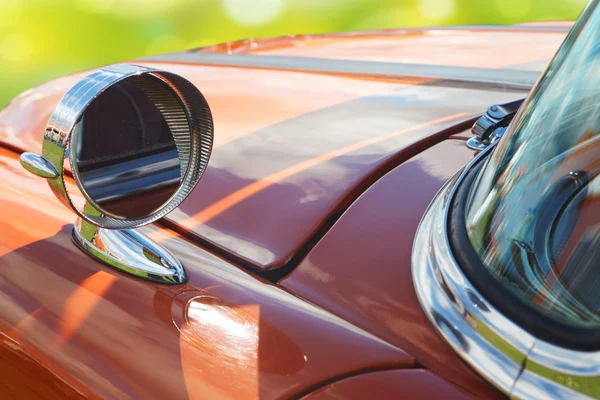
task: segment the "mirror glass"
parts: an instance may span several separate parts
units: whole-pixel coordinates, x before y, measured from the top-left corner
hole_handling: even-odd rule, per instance
[[[183,176],[179,155],[172,129],[180,134],[189,129],[185,110],[169,86],[152,75],[137,75],[119,82],[106,89],[86,108],[73,132],[70,145],[73,173],[82,185],[88,198],[98,210],[114,218],[135,219],[146,217],[161,209],[168,202],[178,189]]]

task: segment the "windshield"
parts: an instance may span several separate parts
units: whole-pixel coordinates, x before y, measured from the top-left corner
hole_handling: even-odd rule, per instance
[[[600,178],[600,32],[600,8],[597,0],[593,0],[586,9],[558,52],[545,74],[524,104],[477,180],[467,207],[466,220],[469,239],[485,266],[502,285],[550,317],[570,325],[600,327]]]

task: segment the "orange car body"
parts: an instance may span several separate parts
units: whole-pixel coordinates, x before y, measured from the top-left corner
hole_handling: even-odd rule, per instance
[[[298,398],[428,397],[433,398],[500,398],[501,394],[463,363],[435,331],[421,309],[412,286],[410,256],[416,227],[437,190],[476,154],[465,146],[471,124],[490,105],[525,97],[528,90],[457,82],[402,72],[401,65],[434,65],[451,72],[464,69],[542,72],[564,38],[571,23],[550,23],[505,27],[469,27],[396,30],[239,41],[187,52],[188,58],[166,56],[134,62],[173,71],[192,81],[205,95],[215,115],[215,148],[204,178],[182,206],[166,218],[142,229],[181,259],[191,277],[185,286],[162,286],[122,274],[86,256],[72,244],[69,232],[75,216],[54,198],[46,183],[28,174],[17,162],[20,151],[40,151],[43,129],[57,101],[84,73],[52,81],[23,93],[0,112],[0,365],[2,398]],[[374,66],[378,63],[398,65],[400,72],[305,69],[302,60]],[[251,60],[300,61],[283,67],[229,62],[224,56],[252,56]]]

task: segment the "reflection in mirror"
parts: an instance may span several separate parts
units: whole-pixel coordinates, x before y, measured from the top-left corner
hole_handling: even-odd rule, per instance
[[[172,130],[189,132],[185,109],[168,86],[153,75],[132,76],[110,87],[99,95],[86,109],[73,132],[71,143],[73,173],[78,176],[89,201],[102,213],[117,218],[142,218],[162,208],[176,192],[184,174],[181,170],[179,155]]]

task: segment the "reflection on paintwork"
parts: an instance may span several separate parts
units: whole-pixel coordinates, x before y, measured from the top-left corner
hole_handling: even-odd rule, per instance
[[[253,39],[207,47],[200,50],[233,53],[246,53],[271,55],[303,56],[308,57],[424,64],[493,68],[519,67],[523,64],[539,61],[538,72],[542,71],[565,37],[567,30],[560,32],[545,31],[535,32],[514,30],[510,31],[489,27],[478,29],[465,29],[400,29],[384,31],[356,32],[327,35],[304,35],[282,38]]]
[[[182,307],[184,320],[179,325],[181,335],[180,348],[184,377],[188,394],[191,399],[200,399],[220,397],[259,399],[258,370],[259,366],[260,308],[257,304],[237,307],[225,304],[218,298],[211,296],[197,296]],[[211,359],[218,360],[219,366],[214,365]],[[174,323],[178,323],[177,315],[174,315]]]
[[[17,156],[0,148],[0,217],[11,230],[12,235],[0,235],[0,364],[8,359],[15,368],[3,369],[6,381],[18,382],[20,387],[61,388],[66,399],[79,395],[85,398],[141,398],[146,399],[185,398],[210,393],[222,393],[236,383],[232,375],[249,384],[239,389],[249,397],[272,398],[291,398],[323,380],[368,368],[409,368],[415,363],[410,356],[327,312],[307,303],[268,283],[260,280],[183,239],[174,232],[151,226],[142,229],[157,238],[183,261],[191,274],[189,284],[174,287],[151,284],[116,272],[84,255],[71,243],[70,232],[73,216],[53,196],[46,184],[35,180],[20,167]],[[189,306],[189,299],[211,297],[209,319],[202,319],[199,304]],[[226,337],[230,349],[213,347],[216,339]],[[35,371],[34,375],[17,375],[22,370]],[[235,335],[229,335],[227,330],[236,325]],[[61,339],[61,332],[69,332],[66,340]],[[211,348],[198,346],[204,340]],[[12,353],[7,348],[21,349]]]
[[[370,77],[342,76],[162,63],[145,63],[183,75],[200,88],[209,101],[215,120],[216,141],[212,159],[201,183],[190,198],[182,204],[181,211],[169,218],[177,224],[199,214],[201,218],[187,226],[193,234],[242,259],[256,268],[264,269],[283,266],[302,246],[360,183],[393,157],[410,157],[417,151],[410,146],[420,140],[437,141],[436,132],[451,125],[452,121],[395,137],[309,168],[263,188],[263,181],[294,166],[357,143],[461,112],[478,115],[489,105],[521,97],[522,93],[512,93],[429,86],[425,80],[408,80],[394,76],[387,79],[374,79]],[[0,113],[0,136],[5,135],[3,127],[11,127],[12,135],[0,139],[15,146],[36,150],[39,144],[35,134],[42,128],[52,107],[69,86],[81,76],[62,79],[42,86],[23,98],[19,98]],[[487,45],[491,48],[504,45],[501,38],[513,38],[517,33],[469,31],[439,35],[440,28],[433,33],[423,32],[415,33],[415,40],[433,40],[438,48],[420,56],[414,62],[425,63],[451,40],[463,35],[476,43],[479,34],[498,35],[499,40]],[[564,32],[517,32],[523,44],[528,40],[549,44]],[[379,32],[387,44],[412,40],[403,32]],[[342,39],[358,45],[363,39],[339,38],[335,35],[316,47],[323,49]],[[471,56],[502,63],[512,52],[503,57],[482,57],[483,46],[470,52]],[[548,58],[554,51],[549,45],[535,47]],[[533,54],[528,58],[514,62],[533,62],[539,59]],[[367,48],[360,50],[366,59],[371,59]],[[262,189],[245,192],[246,187]],[[340,53],[332,48],[331,56]],[[249,196],[235,197],[246,192]]]
[[[57,329],[58,333],[57,344],[60,345],[78,331],[82,323],[89,318],[97,305],[103,298],[106,293],[113,285],[118,277],[103,271],[99,271],[82,281],[78,287],[73,291],[65,301],[61,313],[61,318]]]
[[[61,371],[53,364],[51,360],[29,344],[25,338],[31,330],[35,328],[35,319],[38,313],[34,312],[25,318],[26,324],[20,325],[8,333],[0,332],[0,359],[3,364],[3,384],[1,388],[3,398],[14,399],[20,398],[27,399],[39,398],[48,399],[80,400],[94,398],[93,394],[82,385],[71,377]]]
[[[174,300],[173,311],[173,321],[181,332],[180,347],[186,385],[191,398],[205,398],[215,396],[246,398],[259,398],[259,373],[265,373],[281,375],[292,375],[297,373],[304,367],[307,358],[296,344],[280,330],[261,319],[259,304],[237,305],[228,304],[223,300],[210,294],[196,295],[192,292],[187,292]],[[193,365],[211,365],[210,358],[219,359],[219,369],[209,368],[199,370]],[[221,376],[230,376],[236,379],[219,381]]]
[[[347,378],[329,385],[307,396],[305,400],[357,399],[431,399],[457,400],[471,399],[472,396],[449,384],[430,371],[422,369],[371,372]]]
[[[468,113],[462,112],[411,126],[407,128],[383,135],[373,137],[369,139],[358,142],[309,159],[279,171],[240,189],[223,198],[209,207],[194,215],[189,220],[179,221],[181,225],[187,227],[205,223],[251,196],[266,189],[276,183],[314,167],[335,159],[358,151],[369,146],[375,145],[381,142],[397,136],[428,127],[452,121],[458,121],[462,118],[467,117]]]
[[[264,245],[261,245],[256,239],[248,238],[241,238],[236,236],[234,232],[229,232],[222,229],[216,229],[205,223],[201,229],[203,236],[210,237],[212,242],[218,243],[225,248],[235,248],[244,254],[245,257],[256,261],[260,263],[267,263],[275,257],[275,254]],[[181,208],[177,208],[169,214],[169,219],[176,221],[189,221],[191,217],[181,210]],[[194,222],[193,226],[199,229]]]
[[[242,258],[258,268],[280,267],[289,260],[349,193],[392,158],[409,156],[415,143],[440,140],[442,136],[439,131],[461,122],[482,109],[485,92],[457,88],[417,87],[413,86],[371,96],[323,109],[270,127],[216,149],[201,185],[212,190],[194,192],[169,219],[187,228],[196,235]],[[467,99],[462,104],[451,105],[451,111],[442,107],[442,103],[451,101],[456,96]],[[515,93],[489,94],[488,101],[519,96]],[[244,245],[247,241],[259,247],[259,251]]]
[[[464,140],[447,140],[426,150],[390,172],[368,189],[344,214],[290,275],[280,282],[285,288],[371,332],[395,345],[408,350],[426,367],[440,376],[462,387],[467,387],[480,398],[493,398],[498,393],[490,390],[488,384],[462,362],[429,323],[416,296],[410,271],[412,246],[416,229],[429,203],[444,183],[472,158],[476,152],[466,147]],[[434,163],[445,165],[446,176],[441,176],[442,166],[431,173],[430,167]],[[417,184],[419,190],[411,190]]]
[[[258,312],[253,316],[243,310],[237,311],[221,304],[218,299],[202,297],[192,299],[187,308],[187,322],[192,332],[197,334],[190,337],[185,336],[193,342],[197,339],[199,335],[215,337],[215,333],[219,336],[224,334],[233,336],[236,339],[240,339],[241,348],[245,343],[251,341],[255,342],[253,346],[247,347],[250,351],[256,353],[257,348],[258,328]],[[215,343],[214,342],[205,347],[208,349],[226,353],[235,349]],[[213,333],[209,333],[212,329]]]
[[[364,319],[350,317],[376,336],[246,273],[172,233],[164,235],[152,226],[143,230],[159,237],[189,268],[190,283],[177,289],[165,289],[120,275],[102,294],[79,324],[69,324],[72,333],[59,350],[54,344],[68,299],[101,270],[109,275],[113,271],[79,253],[70,242],[69,230],[74,217],[53,198],[46,184],[22,178],[17,160],[0,149],[0,216],[12,234],[0,237],[0,322],[3,332],[16,326],[35,310],[40,309],[22,328],[28,332],[23,354],[34,355],[41,368],[53,373],[34,377],[49,384],[67,382],[88,397],[172,398],[189,396],[188,376],[200,377],[194,394],[231,384],[230,376],[212,376],[230,355],[214,357],[195,346],[173,326],[173,301],[184,291],[192,297],[208,294],[219,301],[209,314],[211,323],[197,316],[183,329],[188,337],[201,338],[205,331],[242,321],[249,329],[240,335],[252,342],[258,325],[258,354],[252,345],[242,359],[257,361],[256,369],[242,370],[238,364],[228,364],[237,375],[248,373],[250,396],[290,398],[321,382],[364,369],[407,368],[414,366],[414,359],[398,348],[405,345],[450,378],[478,393],[495,394],[459,362],[431,330],[414,299],[406,260],[393,258],[409,252],[412,230],[440,182],[439,176],[432,179],[426,173],[408,174],[404,183],[422,185],[423,191],[409,202],[393,232],[378,232],[374,237],[341,243],[346,251],[382,246],[386,235],[397,240],[389,247],[378,247],[377,257],[388,257],[388,265],[376,260],[349,259],[338,271],[331,262],[314,262],[338,279],[320,294],[333,296],[324,305],[340,314],[338,304],[350,305],[349,314],[365,310]],[[409,86],[394,77],[386,81],[285,72],[160,64],[187,77],[204,91],[216,116],[219,167],[208,171],[198,190],[198,197],[185,212],[192,215],[247,185],[302,162],[370,138],[462,112],[479,113],[490,104],[513,99],[521,94],[474,91],[469,89]],[[286,258],[307,238],[356,182],[381,165],[374,162],[403,151],[408,158],[417,151],[409,147],[417,139],[429,139],[441,126],[417,132],[415,137],[402,136],[336,160],[337,173],[327,176],[328,165],[318,165],[250,197],[210,222],[214,233],[266,250],[264,263]],[[18,148],[40,151],[39,135],[56,102],[81,74],[41,86],[20,98],[0,113],[0,140]],[[345,127],[361,129],[333,131],[331,123],[337,117],[349,115],[357,118],[366,102],[343,114],[321,114],[309,131],[301,117],[287,131],[277,124],[298,116],[312,118],[317,110],[367,96],[382,99],[372,107],[389,115],[375,114],[347,122]],[[336,191],[312,193],[309,184],[323,176]],[[367,271],[367,276],[355,285],[345,286],[348,269]],[[461,144],[447,152],[454,157],[473,156]],[[403,98],[386,107],[390,92],[406,89]],[[394,186],[387,195],[404,202],[408,197]],[[246,247],[224,244],[225,250],[245,255]],[[373,289],[373,283],[386,276],[387,290]],[[273,159],[284,147],[287,151],[283,160]],[[423,356],[423,348],[435,349],[430,356]],[[269,343],[284,343],[285,352]],[[387,270],[387,274],[363,267],[381,268]],[[398,201],[387,205],[397,211]],[[271,341],[261,346],[262,335]],[[389,338],[393,346],[376,337]],[[240,154],[254,157],[248,162]],[[341,175],[353,183],[342,182]],[[347,243],[360,244],[350,249]]]
[[[173,321],[182,332],[182,340],[186,340],[194,346],[205,352],[215,353],[220,359],[239,365],[243,364],[272,374],[279,374],[288,375],[296,373],[303,368],[307,358],[298,346],[281,330],[260,318],[260,307],[256,304],[251,304],[240,306],[228,304],[223,300],[210,294],[203,294],[186,301],[192,294],[188,292],[175,300],[175,304],[185,301],[181,308],[174,306],[173,311]],[[183,317],[179,318],[179,311],[183,312]],[[260,362],[257,361],[260,350]]]
[[[236,248],[243,257],[263,265],[271,263],[275,255],[267,248],[261,247],[252,242],[238,238],[233,235],[227,235],[213,228],[207,223],[214,218],[224,213],[250,197],[256,194],[285,181],[310,169],[345,156],[349,156],[362,150],[398,136],[411,133],[429,127],[460,120],[467,117],[467,113],[459,113],[413,125],[400,130],[361,141],[306,160],[281,170],[259,180],[254,180],[249,184],[215,202],[195,215],[182,218],[185,214],[186,204],[182,206],[180,211],[175,211],[169,218],[173,219],[184,227],[196,230],[200,230],[214,242],[229,248]],[[332,176],[331,172],[336,170],[334,166],[328,166],[327,170],[318,177],[329,190],[318,193],[307,193],[303,196],[297,194],[296,198],[299,203],[306,203],[308,198],[315,202],[324,197],[330,197],[331,185],[327,182],[345,182]],[[246,168],[247,173],[256,173],[253,169]],[[348,173],[347,168],[340,168],[342,173]],[[254,242],[259,241],[258,237],[251,237]],[[304,184],[304,190],[309,190],[309,186]],[[357,158],[356,163],[361,165],[361,160]],[[216,166],[211,164],[213,169],[218,167],[218,161]],[[249,165],[256,164],[249,160]],[[198,225],[206,225],[199,228]],[[236,167],[236,163],[231,166]]]

